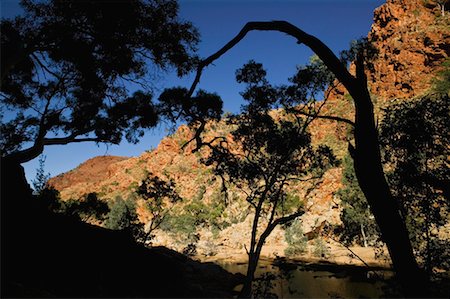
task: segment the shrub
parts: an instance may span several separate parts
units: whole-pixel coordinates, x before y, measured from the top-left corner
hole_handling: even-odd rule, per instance
[[[105,202],[99,199],[96,193],[90,193],[77,200],[72,199],[64,202],[62,208],[62,212],[70,216],[75,217],[82,220],[86,222],[93,220],[103,221],[109,212],[108,204]]]
[[[109,229],[116,230],[125,230],[129,232],[135,239],[139,241],[143,235],[143,231],[144,229],[142,223],[139,222],[136,212],[135,200],[123,200],[121,196],[117,196],[114,201],[110,202],[110,211],[107,215],[107,218],[105,222],[105,227]]]
[[[314,242],[314,244],[313,255],[317,257],[321,257],[323,258],[328,256],[330,252],[329,253],[329,249],[324,241],[320,238],[316,238]]]
[[[286,228],[285,233],[285,239],[289,246],[285,249],[285,255],[289,257],[301,254],[306,252],[307,246],[307,238],[308,237],[304,236],[300,219],[295,219],[290,226]]]

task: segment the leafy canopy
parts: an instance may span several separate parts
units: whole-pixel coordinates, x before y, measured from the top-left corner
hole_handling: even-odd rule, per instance
[[[420,260],[430,275],[434,266],[449,269],[450,246],[448,241],[439,237],[439,233],[448,222],[450,210],[449,202],[450,188],[450,170],[448,160],[450,153],[448,142],[450,135],[450,99],[447,93],[427,95],[421,98],[408,101],[404,101],[389,107],[385,110],[385,116],[381,125],[380,140],[384,148],[383,155],[385,165],[388,170],[388,178],[393,194],[399,203],[409,231],[413,246]]]
[[[178,19],[178,3],[173,0],[140,0],[107,2],[101,1],[60,1],[56,0],[44,1],[23,0],[22,5],[26,13],[12,20],[1,19],[1,92],[0,96],[2,121],[0,129],[2,156],[12,155],[20,162],[27,161],[39,155],[45,145],[87,141],[119,143],[123,137],[134,143],[144,133],[143,129],[153,127],[158,119],[152,99],[150,71],[175,68],[180,76],[191,69],[196,60],[193,56],[199,35],[192,24]]]

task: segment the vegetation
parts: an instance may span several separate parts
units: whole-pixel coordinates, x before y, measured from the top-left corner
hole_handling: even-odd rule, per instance
[[[444,225],[448,224],[449,215],[450,171],[448,164],[448,158],[450,154],[448,143],[450,136],[450,103],[449,94],[435,94],[409,101],[404,101],[387,108],[380,127],[381,131],[380,136],[384,149],[383,156],[388,172],[389,183],[398,202],[403,216],[405,218],[416,255],[430,277],[436,269],[450,269],[449,239],[443,239],[438,236]]]
[[[432,79],[433,87],[433,91],[439,94],[446,94],[450,96],[450,58],[448,58],[443,62],[441,71],[439,72],[437,77]]]
[[[205,190],[205,186],[200,186],[198,192],[190,202],[183,206],[179,206],[171,210],[166,216],[161,224],[161,228],[169,233],[178,240],[179,243],[185,246],[185,251],[191,255],[193,251],[193,247],[199,240],[198,229],[202,227],[208,228],[212,231],[213,236],[223,229],[230,225],[229,220],[224,216],[225,206],[221,198],[215,197],[208,204],[203,197]],[[210,246],[212,253],[216,250]]]
[[[81,198],[69,200],[62,203],[62,212],[67,215],[78,218],[85,222],[95,221],[102,222],[107,218],[107,214],[110,212],[108,205],[105,201],[98,199],[97,194],[95,193],[89,193]]]
[[[142,181],[141,185],[137,189],[136,194],[145,200],[145,206],[147,210],[151,215],[151,219],[146,228],[146,235],[144,238],[144,243],[149,237],[153,237],[152,232],[160,226],[168,214],[169,204],[172,205],[182,199],[175,190],[175,186],[172,180],[168,182],[161,180],[159,177],[149,174],[146,179]]]
[[[354,146],[351,142],[348,145],[350,153],[354,161],[355,172],[358,183],[370,206],[380,230],[381,236],[388,248],[399,281],[406,296],[416,296],[425,292],[424,283],[424,276],[415,258],[405,222],[399,213],[398,208],[385,176],[381,158],[380,145],[375,120],[373,103],[368,90],[365,67],[370,67],[371,46],[353,47],[355,51],[346,57],[353,59],[355,66],[355,75],[351,74],[348,70],[346,61],[340,60],[328,47],[315,37],[308,34],[297,27],[285,21],[272,21],[270,22],[248,22],[232,40],[216,52],[199,63],[196,77],[189,91],[189,96],[193,93],[200,80],[203,69],[218,59],[242,40],[250,31],[277,31],[290,35],[296,39],[297,43],[306,45],[316,54],[334,76],[347,90],[354,101],[355,122],[341,117],[330,115],[324,115],[314,111],[306,113],[315,117],[339,121],[353,126]],[[303,92],[295,95],[299,99],[311,98]],[[202,130],[201,124],[197,136],[197,140]],[[314,86],[315,80],[310,80],[310,86]],[[261,104],[265,104],[263,100]]]
[[[190,23],[177,19],[178,3],[172,0],[154,1],[121,1],[112,3],[77,1],[40,1],[24,0],[22,4],[25,14],[12,20],[2,19],[1,24],[1,110],[8,109],[10,117],[2,123],[0,129],[1,156],[16,163],[22,163],[39,156],[45,146],[87,141],[102,142],[118,144],[124,136],[129,142],[137,142],[147,128],[155,126],[158,118],[152,99],[148,70],[151,66],[161,69],[176,68],[179,76],[191,69],[195,61],[192,54],[198,41],[197,31]],[[131,94],[130,90],[141,89]]]
[[[40,194],[47,186],[47,182],[50,177],[50,174],[45,172],[45,162],[46,156],[42,154],[39,158],[39,166],[36,172],[36,176],[34,180],[32,181],[34,192],[34,194]]]
[[[207,165],[214,165],[214,172],[228,184],[232,184],[246,194],[246,200],[254,212],[251,234],[250,246],[247,250],[249,258],[246,281],[239,296],[246,297],[251,296],[255,272],[262,248],[267,238],[276,226],[288,223],[304,213],[302,203],[297,201],[295,208],[288,211],[285,205],[288,198],[286,188],[290,182],[307,181],[313,182],[319,179],[327,167],[334,165],[336,161],[329,148],[322,146],[313,149],[307,127],[313,118],[303,118],[301,112],[310,108],[308,100],[326,86],[327,76],[323,77],[321,71],[311,66],[300,68],[295,76],[291,79],[292,85],[285,87],[274,87],[266,80],[266,72],[259,63],[251,61],[236,72],[236,78],[239,83],[244,83],[248,86],[242,94],[247,103],[243,108],[244,112],[240,115],[231,117],[227,121],[234,129],[231,133],[233,139],[232,143],[220,137],[196,146],[207,146],[210,150],[210,156],[203,162]],[[278,120],[270,114],[277,107],[283,107],[289,114]],[[264,218],[266,225],[258,232],[258,227],[262,224]],[[300,112],[298,107],[304,107]],[[292,206],[292,202],[287,202]]]
[[[285,230],[285,239],[288,244],[287,248],[285,250],[285,255],[289,257],[294,256],[305,253],[307,249],[307,243],[308,239],[303,233],[302,224],[300,220],[296,218]]]
[[[124,200],[121,196],[117,196],[114,200],[110,202],[109,207],[110,210],[106,217],[106,220],[104,224],[106,228],[114,230],[122,230],[126,231],[132,235],[137,241],[142,240],[144,229],[143,225],[138,219],[136,212],[136,203],[133,199],[128,200]]]
[[[344,157],[342,165],[343,169],[343,180],[342,178],[343,187],[337,193],[341,200],[342,206],[341,219],[343,223],[343,229],[341,238],[345,243],[350,244],[355,241],[360,245],[364,245],[366,248],[369,244],[373,245],[379,238],[378,228],[368,203],[358,184],[354,171],[353,162],[351,158],[348,155]]]

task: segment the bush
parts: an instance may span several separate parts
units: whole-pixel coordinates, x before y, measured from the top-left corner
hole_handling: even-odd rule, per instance
[[[139,222],[136,212],[135,200],[123,200],[121,196],[117,196],[114,201],[110,202],[110,211],[107,215],[107,218],[105,222],[105,227],[109,229],[116,230],[125,230],[129,232],[137,241],[146,241],[142,239],[144,235],[144,229],[143,224]]]
[[[316,240],[315,238],[314,244],[313,255],[317,257],[321,257],[324,258],[330,255],[329,249],[326,244],[321,238],[317,238]]]
[[[285,239],[289,246],[285,249],[285,255],[288,257],[298,255],[306,252],[307,246],[307,238],[308,237],[304,236],[300,219],[295,219],[289,227],[286,228],[285,233]]]
[[[70,216],[75,217],[86,222],[93,220],[103,221],[107,216],[110,211],[107,203],[99,199],[96,193],[90,193],[77,200],[72,199],[64,202],[62,208],[62,212]]]

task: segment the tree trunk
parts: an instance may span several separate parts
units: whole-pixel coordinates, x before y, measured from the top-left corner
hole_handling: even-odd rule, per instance
[[[240,293],[239,294],[238,298],[251,298],[252,294],[252,285],[254,278],[255,273],[259,257],[256,257],[256,252],[252,252],[254,253],[249,253],[249,260],[246,277],[244,283],[243,287]]]
[[[201,61],[195,78],[188,95],[192,95],[200,80],[201,74],[204,68],[220,57],[242,40],[249,31],[276,31],[285,33],[297,39],[297,43],[306,45],[322,60],[327,67],[346,88],[354,100],[355,104],[355,142],[356,146],[352,151],[356,176],[359,184],[371,207],[372,212],[379,227],[382,237],[388,248],[394,267],[406,296],[416,297],[425,293],[424,286],[424,276],[415,259],[404,220],[400,214],[396,202],[391,193],[383,172],[377,131],[375,127],[373,106],[367,87],[367,82],[364,72],[364,65],[361,57],[356,61],[357,69],[356,77],[349,73],[346,67],[326,45],[314,36],[308,34],[297,27],[285,21],[271,21],[269,22],[248,22],[237,35],[218,51],[202,61]]]
[[[424,295],[424,276],[415,259],[405,223],[404,219],[400,214],[397,204],[391,193],[383,171],[377,131],[375,125],[373,107],[368,90],[367,90],[363,76],[362,62],[360,61],[358,65],[360,77],[356,79],[359,83],[347,88],[355,101],[355,147],[353,152],[355,172],[359,185],[370,205],[373,214],[380,229],[381,235],[387,246],[390,254],[393,265],[406,296],[413,297]]]
[[[367,247],[368,246],[367,241],[367,239],[364,231],[364,227],[362,223],[360,224],[360,228],[363,240],[364,247]]]

